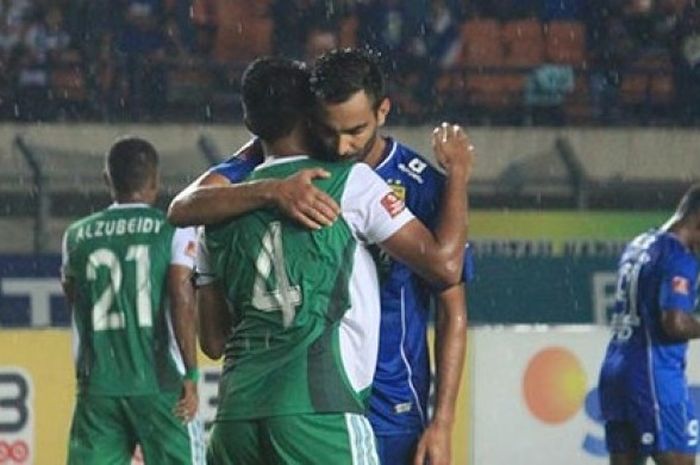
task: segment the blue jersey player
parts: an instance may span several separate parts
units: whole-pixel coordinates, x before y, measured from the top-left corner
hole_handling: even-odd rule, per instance
[[[427,459],[433,465],[450,464],[452,424],[466,346],[466,319],[464,290],[462,285],[439,291],[431,289],[402,264],[378,256],[383,276],[381,293],[382,313],[379,360],[370,405],[370,417],[378,442],[382,464],[422,464]],[[442,175],[416,153],[392,139],[377,134],[391,107],[385,95],[384,77],[374,57],[365,51],[348,49],[331,52],[319,59],[312,78],[312,88],[319,104],[312,126],[327,150],[341,157],[366,162],[389,183],[419,219],[437,231],[444,225],[439,220],[442,211],[457,211],[466,207],[466,203],[454,210],[445,209],[443,192],[451,183],[464,182],[463,178]],[[310,184],[313,178],[326,175],[321,171],[307,171],[271,186],[241,184],[223,189],[205,187],[241,180],[262,159],[256,143],[251,143],[232,158],[211,170],[174,199],[168,217],[177,224],[203,223],[222,220],[230,216],[263,206],[276,206],[306,226],[318,227],[331,223],[338,207]],[[433,295],[437,295],[437,384],[435,412],[432,419],[428,419],[427,408],[430,374],[426,337],[430,300]]]
[[[427,458],[431,464],[450,464],[450,440],[455,404],[464,357],[466,336],[466,318],[463,285],[435,293],[401,263],[384,258],[380,262],[382,311],[379,359],[373,387],[369,416],[377,438],[380,460],[384,465],[411,464],[422,465]],[[318,60],[312,73],[312,89],[321,103],[315,124],[325,145],[345,158],[354,158],[370,165],[391,185],[415,215],[431,227],[436,227],[442,190],[454,179],[446,179],[415,152],[392,139],[379,136],[378,131],[390,110],[390,102],[385,93],[383,75],[375,57],[363,50],[344,49],[327,53]],[[427,401],[430,384],[430,370],[426,338],[431,295],[437,295],[437,387],[435,413],[432,419],[427,418]]]
[[[684,195],[674,215],[662,228],[642,234],[629,243],[620,259],[616,303],[612,321],[613,332],[600,373],[599,392],[602,411],[605,422],[606,441],[612,465],[636,465],[650,455],[658,465],[694,464],[699,437],[698,424],[685,377],[687,340],[700,337],[700,324],[691,314],[697,303],[698,262],[695,255],[700,247],[700,185],[695,185]]]

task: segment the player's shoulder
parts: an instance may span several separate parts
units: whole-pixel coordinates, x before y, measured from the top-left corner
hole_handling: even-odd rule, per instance
[[[410,147],[392,138],[388,138],[387,141],[390,146],[390,151],[387,160],[392,160],[396,168],[418,184],[422,184],[444,183],[445,177],[442,171],[430,160]]]
[[[698,263],[693,253],[681,242],[677,236],[669,232],[663,231],[657,231],[655,234],[655,241],[649,249],[649,255],[652,260],[657,262],[657,266],[661,266],[662,269],[675,271],[686,270],[689,274],[696,275],[698,272]]]
[[[91,214],[80,218],[76,220],[69,224],[65,231],[65,235],[70,236],[74,232],[78,230],[82,227],[95,221],[104,216],[105,209]]]

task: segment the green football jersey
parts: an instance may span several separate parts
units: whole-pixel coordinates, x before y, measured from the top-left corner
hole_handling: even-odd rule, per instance
[[[125,204],[112,207],[77,221],[68,228],[64,236],[63,276],[73,282],[76,296],[73,311],[73,319],[78,340],[76,359],[78,386],[79,392],[95,395],[142,395],[180,388],[181,382],[176,360],[171,354],[170,322],[167,307],[167,272],[171,259],[171,248],[175,229],[167,223],[165,216],[160,210],[144,205]]]
[[[220,386],[217,420],[251,419],[277,415],[322,412],[363,413],[376,361],[379,321],[379,294],[375,266],[360,237],[373,235],[382,240],[412,217],[408,212],[395,218],[381,204],[382,197],[391,195],[391,189],[365,165],[348,163],[324,163],[304,157],[291,157],[265,163],[256,169],[247,179],[285,178],[305,168],[321,167],[332,173],[329,178],[315,181],[316,185],[328,193],[340,205],[356,204],[356,210],[369,212],[360,203],[374,203],[376,215],[355,215],[360,219],[350,222],[345,214],[352,208],[343,208],[344,212],[332,226],[313,231],[298,225],[274,209],[262,209],[239,217],[226,224],[207,228],[205,238],[209,270],[219,279],[232,306],[233,334],[227,343],[223,376]],[[354,196],[347,196],[349,178],[354,178]]]

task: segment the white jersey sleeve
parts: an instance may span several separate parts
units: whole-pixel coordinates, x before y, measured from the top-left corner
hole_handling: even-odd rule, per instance
[[[202,227],[197,239],[197,250],[195,264],[195,283],[197,287],[206,286],[216,281],[211,262],[210,254],[206,245],[204,229]]]
[[[193,269],[195,264],[196,252],[196,235],[195,228],[191,227],[185,228],[177,228],[173,236],[171,246],[171,256],[170,265],[181,265]]]
[[[415,217],[405,206],[404,201],[397,196],[386,182],[367,165],[363,163],[357,163],[350,171],[341,200],[341,213],[355,235],[360,240],[368,244],[379,243],[387,239]]]

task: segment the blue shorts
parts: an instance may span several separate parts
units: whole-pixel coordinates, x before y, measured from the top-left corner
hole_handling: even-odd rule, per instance
[[[605,428],[607,449],[611,453],[624,453],[633,452],[647,456],[658,453],[671,452],[686,454],[696,454],[699,436],[698,420],[696,419],[692,402],[688,401],[682,403],[664,406],[660,406],[658,417],[654,412],[653,408],[633,408],[628,411],[629,415],[624,419],[613,419],[606,421]]]
[[[409,433],[400,435],[376,435],[377,449],[381,465],[412,465],[420,435],[419,433]]]

